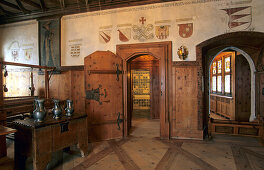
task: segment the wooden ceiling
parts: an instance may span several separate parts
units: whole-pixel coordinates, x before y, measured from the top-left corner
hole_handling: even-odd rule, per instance
[[[149,4],[153,3],[157,3],[173,1],[181,1],[179,0],[0,0],[0,24],[4,24],[32,19],[36,19],[50,17],[67,15],[68,14],[72,14],[91,11],[95,11],[115,8],[133,6]]]

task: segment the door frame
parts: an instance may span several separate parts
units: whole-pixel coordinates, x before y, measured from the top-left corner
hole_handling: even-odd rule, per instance
[[[123,96],[124,118],[124,124],[123,122],[124,128],[124,137],[128,136],[128,131],[127,127],[128,117],[127,113],[128,113],[127,107],[128,101],[127,103],[128,84],[127,73],[128,61],[132,58],[139,55],[151,55],[160,60],[160,75],[161,89],[162,95],[160,99],[161,104],[160,111],[160,138],[170,139],[170,113],[172,113],[172,93],[169,93],[169,89],[172,89],[171,83],[172,55],[172,41],[166,41],[164,42],[145,43],[131,44],[124,44],[116,46],[116,54],[123,59]]]

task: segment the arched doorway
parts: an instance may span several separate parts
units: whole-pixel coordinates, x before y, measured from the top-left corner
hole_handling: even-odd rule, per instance
[[[208,93],[210,89],[209,77],[210,75],[208,71],[213,60],[213,58],[223,51],[229,48],[238,51],[245,57],[246,57],[251,69],[251,73],[253,73],[254,69],[252,69],[253,64],[255,66],[256,70],[255,74],[251,75],[251,82],[252,87],[251,94],[251,102],[255,99],[255,103],[251,108],[251,113],[255,111],[255,115],[252,113],[250,119],[253,120],[255,116],[257,119],[261,119],[264,115],[264,107],[260,104],[264,102],[264,98],[262,92],[263,87],[264,89],[264,73],[263,75],[264,67],[264,33],[258,32],[250,32],[244,31],[242,32],[234,32],[221,35],[215,37],[207,40],[201,43],[196,46],[196,59],[199,66],[203,73],[199,75],[199,79],[202,84],[200,91],[203,95],[199,96],[198,97],[199,102],[203,104],[199,111],[198,116],[198,122],[199,124],[198,129],[204,129],[204,135],[207,135],[209,116],[208,116],[210,105],[209,95]],[[254,86],[255,84],[255,97],[253,93]],[[233,130],[237,130],[237,128],[233,128]],[[252,60],[248,60],[249,57]],[[255,76],[255,82],[253,80]]]
[[[210,93],[209,102],[209,112],[210,118],[224,120],[234,120],[240,122],[251,122],[256,119],[255,110],[255,73],[256,69],[251,57],[247,53],[240,49],[235,47],[227,47],[222,50],[214,57],[210,63],[209,70],[208,69],[209,77],[209,95]]]
[[[156,137],[160,136],[159,132],[160,126],[159,122],[160,114],[160,78],[159,60],[160,59],[148,54],[139,54],[130,58],[127,62],[127,109],[128,130],[129,134],[144,136],[151,136]],[[148,129],[146,126],[148,123]]]

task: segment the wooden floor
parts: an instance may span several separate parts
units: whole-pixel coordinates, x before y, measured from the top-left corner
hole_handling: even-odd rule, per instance
[[[114,140],[106,141],[92,144],[92,149],[89,156],[82,158],[76,148],[71,148],[71,151],[65,152],[59,152],[54,155],[52,161],[49,166],[50,169],[60,170],[77,169],[75,170],[83,169],[100,170],[115,169],[120,170],[125,169],[129,170],[134,169],[153,169],[162,170],[166,169],[173,170],[204,170],[208,169],[237,170],[264,170],[264,148],[257,139],[248,137],[242,137],[222,135],[215,136],[212,140],[208,141],[176,140],[159,140],[159,120],[137,119],[133,121],[133,128],[130,137],[126,139]],[[12,158],[13,156],[13,146],[12,142],[8,142],[8,156]],[[31,169],[30,162],[29,160],[27,169]]]

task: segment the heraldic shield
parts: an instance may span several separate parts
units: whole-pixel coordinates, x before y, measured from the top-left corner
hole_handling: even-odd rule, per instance
[[[179,34],[182,38],[186,38],[190,37],[193,33],[193,23],[187,23],[185,24],[178,24],[179,28]]]
[[[228,27],[232,30],[237,31],[241,30],[245,30],[249,28],[252,22],[252,7],[250,6],[244,6],[246,7],[241,7],[231,8],[221,9],[225,11],[229,18],[228,25]]]
[[[161,26],[156,26],[155,33],[157,38],[163,40],[161,39],[166,39],[169,35],[169,25],[163,25]]]
[[[131,28],[122,28],[121,30],[121,28],[117,30],[119,35],[119,40],[123,42],[126,42],[130,40],[131,36]]]

